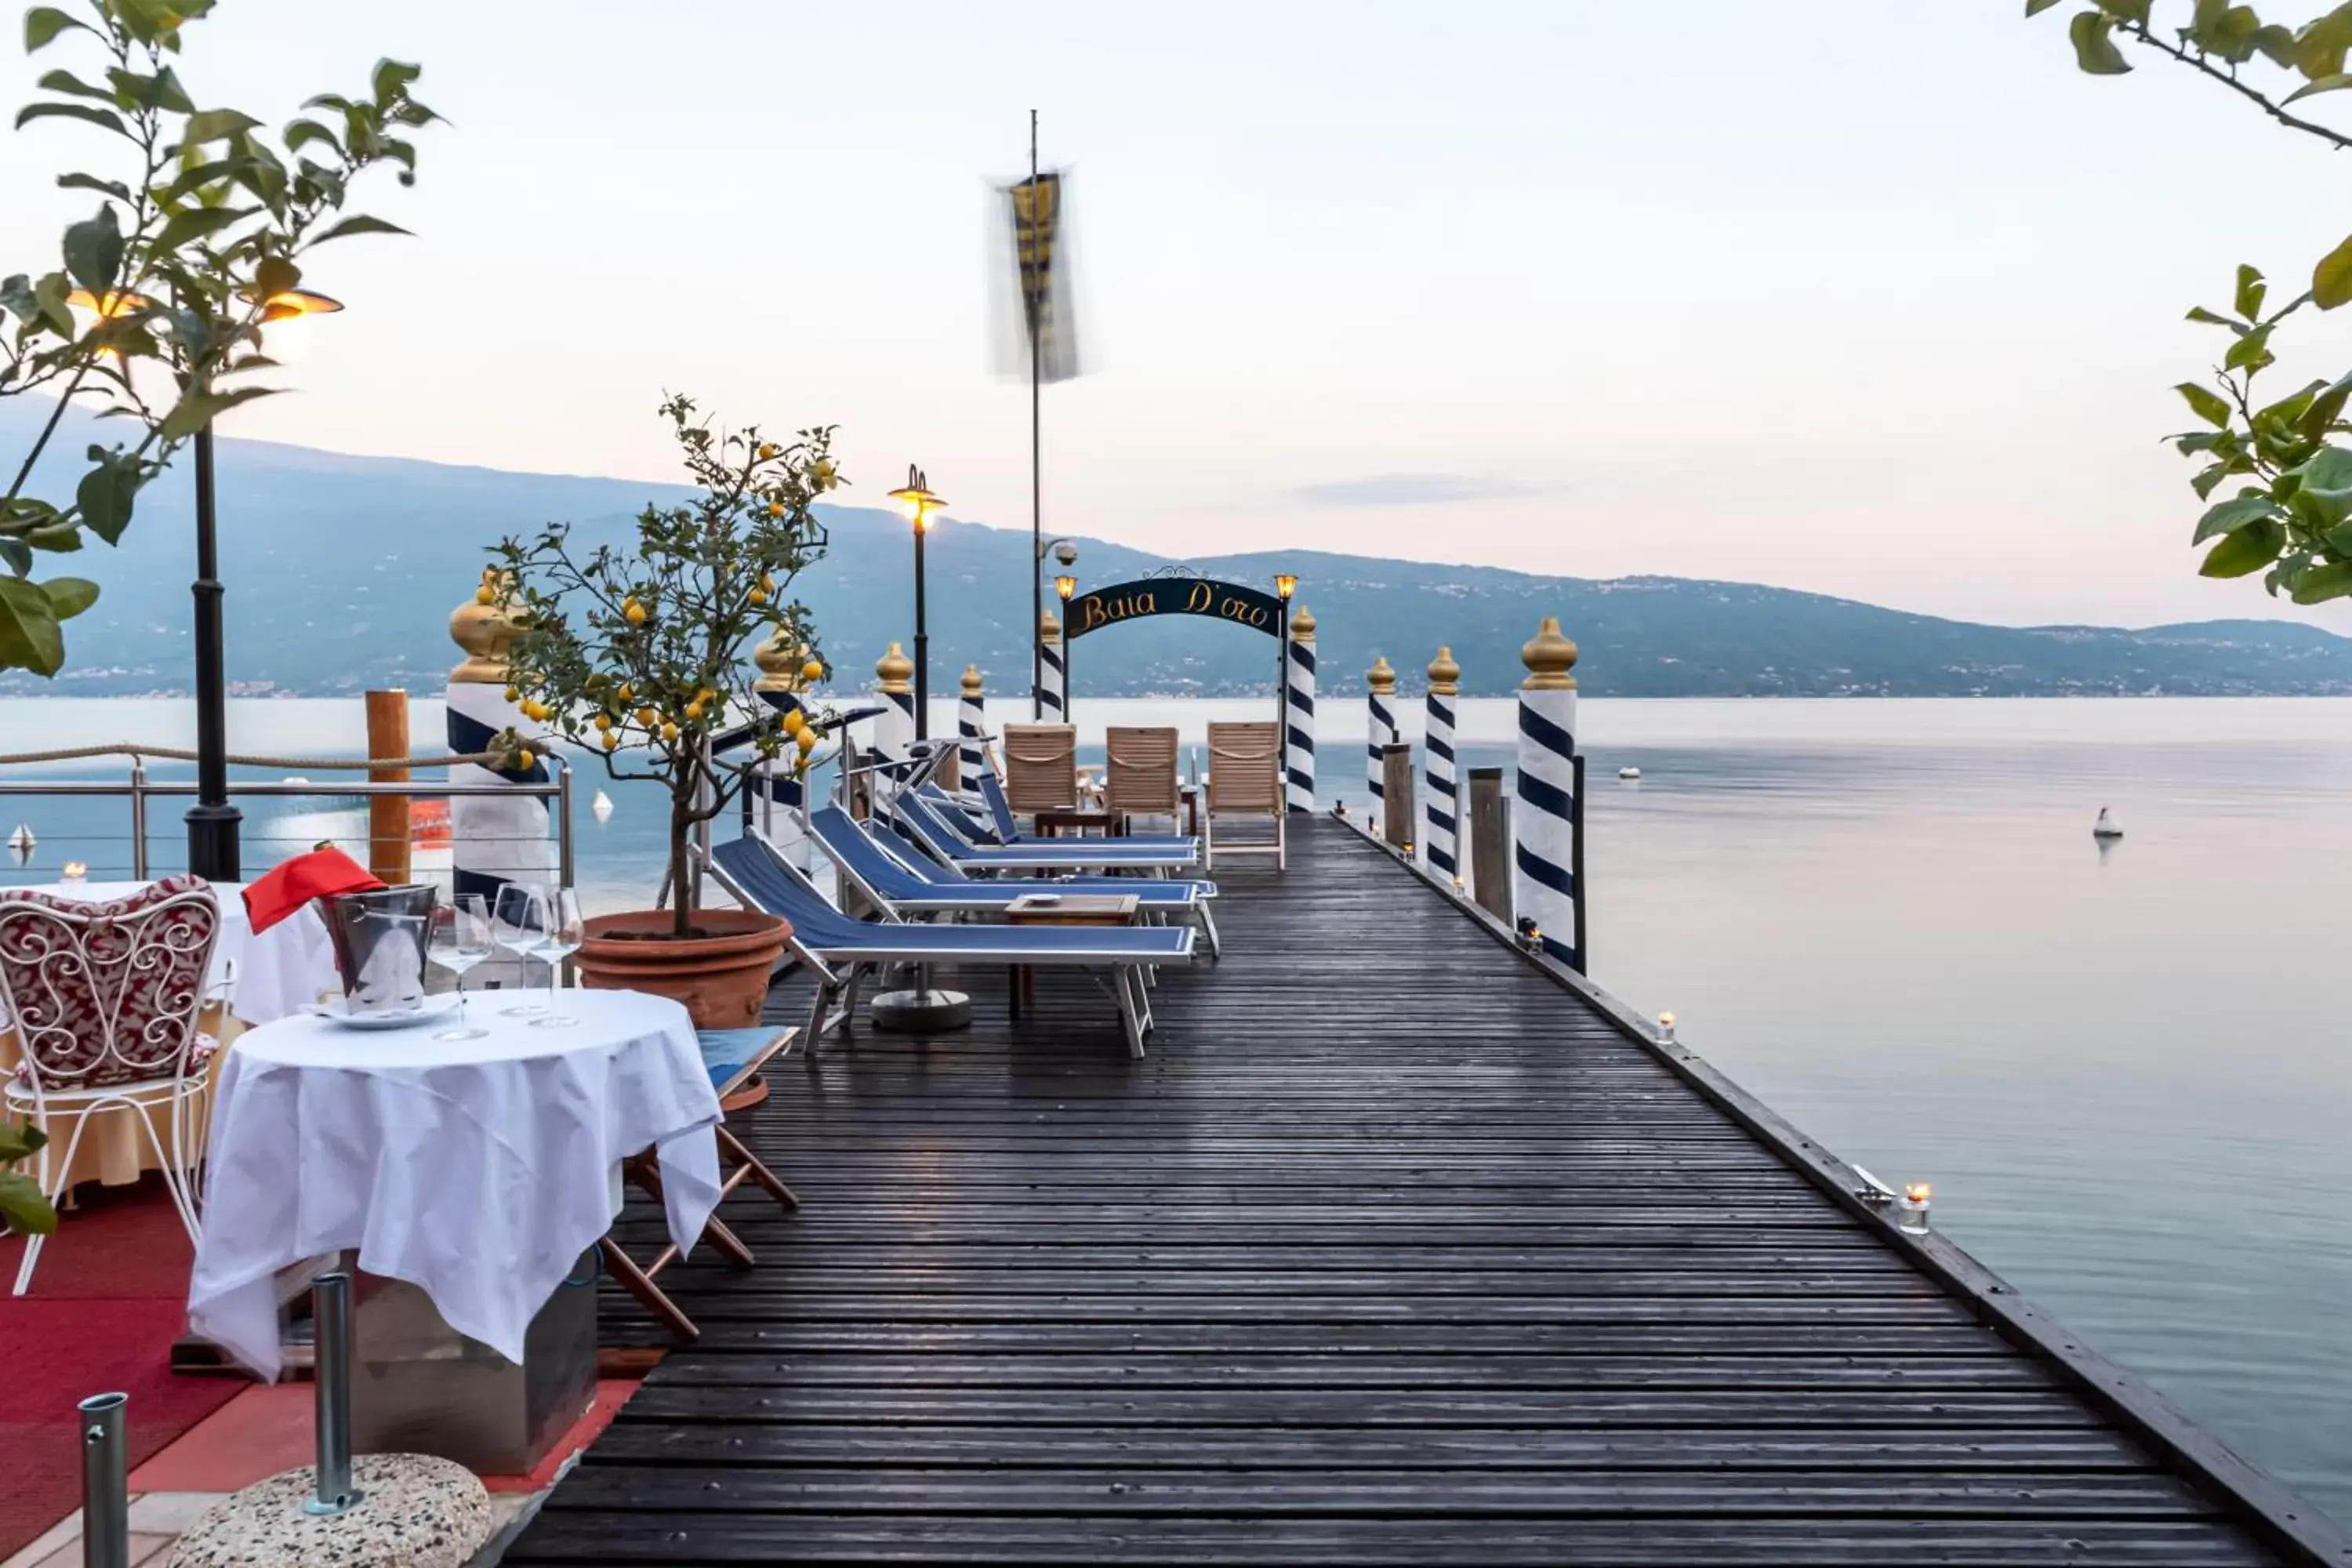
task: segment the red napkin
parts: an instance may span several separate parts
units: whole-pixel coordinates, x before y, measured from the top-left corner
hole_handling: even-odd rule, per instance
[[[289,858],[242,889],[252,930],[264,932],[312,900],[345,892],[381,889],[386,885],[338,848],[327,847]]]

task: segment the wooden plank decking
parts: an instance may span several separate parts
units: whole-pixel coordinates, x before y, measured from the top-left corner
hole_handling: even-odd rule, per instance
[[[1038,1006],[1009,1024],[1001,975],[960,976],[979,999],[976,1026],[929,1044],[870,1034],[772,1072],[775,1094],[738,1128],[801,1194],[798,1217],[748,1198],[727,1211],[761,1263],[740,1275],[703,1258],[664,1277],[705,1334],[666,1360],[507,1557],[514,1564],[898,1560],[1296,1562],[2236,1563],[2278,1561],[2222,1500],[2202,1493],[1641,1047],[1344,827],[1318,821],[1295,833],[1291,871],[1223,875],[1224,961],[1164,979],[1150,1058],[1126,1057],[1110,1001],[1081,979],[1041,976]]]

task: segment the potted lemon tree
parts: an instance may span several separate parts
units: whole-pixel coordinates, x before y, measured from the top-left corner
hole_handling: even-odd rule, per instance
[[[795,706],[778,712],[751,691],[745,654],[752,642],[774,638],[787,648],[816,646],[809,612],[789,594],[795,576],[824,551],[824,534],[812,510],[816,499],[840,483],[830,453],[832,426],[806,428],[787,441],[766,438],[756,426],[724,434],[684,395],[661,405],[696,490],[677,505],[650,505],[635,519],[634,542],[580,548],[568,523],[551,523],[533,539],[509,538],[492,550],[499,563],[486,591],[507,605],[517,625],[508,695],[536,729],[599,755],[614,779],[658,781],[667,790],[670,909],[596,916],[575,959],[586,985],[653,991],[686,1002],[698,1027],[740,1027],[756,1022],[771,971],[789,935],[784,921],[759,911],[697,907],[688,858],[696,827],[726,809],[748,776],[712,753],[718,735],[741,735],[730,755],[788,762],[804,772],[817,738]]]

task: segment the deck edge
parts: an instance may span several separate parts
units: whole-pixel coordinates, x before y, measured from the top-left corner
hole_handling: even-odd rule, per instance
[[[1366,847],[1393,861],[1486,934],[1558,985],[1580,997],[1611,1026],[1732,1119],[1879,1239],[1974,1311],[1979,1320],[2043,1363],[2225,1507],[2264,1542],[2302,1563],[2336,1567],[2352,1563],[2352,1540],[2332,1518],[2190,1418],[2151,1385],[2089,1345],[1988,1267],[1939,1232],[1918,1237],[1903,1231],[1859,1194],[1870,1185],[1858,1168],[1826,1149],[1686,1046],[1658,1041],[1644,1016],[1590,979],[1549,955],[1528,952],[1507,925],[1423,865],[1374,835],[1367,824],[1335,811],[1330,816]]]

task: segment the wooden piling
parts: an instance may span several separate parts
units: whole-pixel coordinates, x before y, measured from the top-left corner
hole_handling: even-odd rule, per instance
[[[1415,795],[1412,769],[1412,749],[1410,744],[1391,742],[1381,747],[1382,811],[1382,839],[1401,851],[1410,853],[1416,841]]]
[[[1493,766],[1468,769],[1468,813],[1472,893],[1476,903],[1507,924],[1514,919],[1513,885],[1509,855],[1511,834],[1503,786],[1504,768]]]
[[[405,795],[373,795],[369,801],[369,865],[372,874],[391,886],[411,881],[411,799]],[[364,694],[368,756],[374,759],[410,756],[408,697],[404,689],[370,690]],[[405,767],[371,770],[369,779],[375,783],[408,782],[412,775]]]

